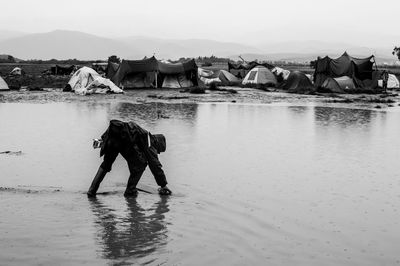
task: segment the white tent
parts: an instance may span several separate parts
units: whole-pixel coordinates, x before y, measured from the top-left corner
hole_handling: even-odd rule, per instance
[[[400,84],[399,81],[395,75],[391,74],[389,74],[388,77],[387,88],[390,89],[398,89],[400,88]],[[383,87],[383,80],[378,80],[378,86]]]
[[[201,77],[208,78],[212,76],[215,73],[211,70],[204,69],[199,67],[198,70],[198,76]]]
[[[5,90],[9,90],[9,88],[7,84],[2,78],[1,76],[0,78],[0,91]]]
[[[216,84],[221,85],[227,86],[232,85],[239,84],[241,80],[239,79],[229,72],[225,70],[220,70],[215,72],[215,73],[210,70],[206,70],[199,68],[198,71],[199,76],[201,81],[206,85]]]
[[[76,92],[75,93],[83,95],[95,93],[107,93],[105,92],[121,93],[124,91],[117,87],[113,82],[108,79],[102,77],[94,70],[88,67],[83,67],[75,72],[68,83],[70,86],[72,91]]]
[[[276,78],[272,72],[265,67],[261,66],[256,66],[248,72],[242,82],[243,85],[252,84],[267,85],[265,84],[277,85],[277,81]]]
[[[24,72],[21,68],[17,67],[15,67],[10,73],[10,75],[20,75],[24,74]]]

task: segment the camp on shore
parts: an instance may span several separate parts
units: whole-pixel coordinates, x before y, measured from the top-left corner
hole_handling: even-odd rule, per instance
[[[158,59],[154,56],[138,60],[123,60],[119,62],[106,62],[92,63],[91,67],[74,65],[54,65],[43,71],[38,78],[26,73],[23,66],[14,68],[0,79],[0,90],[18,89],[24,86],[36,88],[46,86],[51,87],[51,77],[58,80],[58,84],[63,84],[64,91],[70,91],[81,95],[109,93],[121,93],[125,90],[142,88],[165,89],[184,89],[196,87],[206,88],[211,87],[244,87],[268,90],[281,90],[285,92],[305,94],[318,92],[323,93],[379,93],[387,89],[400,89],[399,81],[395,75],[391,73],[385,75],[385,71],[379,70],[373,55],[363,58],[356,58],[345,52],[335,59],[328,56],[319,57],[313,62],[314,74],[307,73],[297,70],[291,70],[265,62],[250,61],[234,62],[228,61],[226,67],[212,68],[205,66],[198,67],[195,59],[183,60],[176,62]],[[35,83],[37,79],[46,80],[37,86],[25,83]]]

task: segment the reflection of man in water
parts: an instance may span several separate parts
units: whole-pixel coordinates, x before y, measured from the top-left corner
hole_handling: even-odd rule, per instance
[[[168,205],[166,197],[161,197],[159,202],[157,202],[154,209],[154,213],[146,214],[146,210],[139,205],[135,197],[126,198],[126,202],[128,210],[127,212],[117,212],[127,214],[123,216],[116,215],[112,209],[108,207],[102,202],[96,198],[91,198],[90,201],[91,208],[95,216],[95,224],[98,229],[96,236],[105,258],[109,259],[134,258],[139,258],[147,256],[165,246],[167,229],[165,222],[165,213],[169,211]]]
[[[108,129],[102,136],[100,141],[95,140],[93,144],[94,148],[101,147],[100,156],[104,155],[104,159],[97,172],[87,193],[88,197],[95,197],[97,191],[107,172],[111,171],[112,165],[120,152],[128,164],[130,174],[126,190],[124,196],[137,196],[137,191],[136,187],[145,169],[148,165],[157,183],[160,187],[159,192],[162,195],[170,195],[171,192],[167,186],[167,181],[161,164],[158,158],[158,154],[165,151],[166,147],[165,137],[160,134],[153,135],[132,121],[128,123],[117,120],[111,120]]]

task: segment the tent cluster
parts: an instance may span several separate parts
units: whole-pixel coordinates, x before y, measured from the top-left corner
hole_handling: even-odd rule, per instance
[[[107,68],[107,77],[111,79],[114,83],[123,88],[147,88],[151,87],[156,88],[185,88],[199,85],[198,84],[197,65],[193,59],[182,63],[171,63],[157,60],[154,56],[150,58],[141,60],[123,60],[118,67],[111,62]]]
[[[184,62],[174,63],[158,60],[154,57],[137,60],[123,60],[119,64],[114,62],[102,63],[95,63],[91,65],[103,75],[88,67],[82,67],[74,73],[76,66],[56,65],[50,68],[46,73],[56,75],[72,75],[65,89],[79,94],[104,93],[110,92],[115,93],[122,93],[123,89],[134,88],[187,88],[202,85],[240,86],[265,88],[270,87],[277,87],[292,93],[309,93],[318,90],[338,93],[355,92],[378,92],[384,85],[382,77],[388,77],[387,84],[387,89],[400,89],[400,84],[395,75],[379,72],[376,68],[374,56],[363,58],[355,58],[346,53],[335,59],[326,56],[322,58],[318,57],[314,64],[315,70],[313,75],[307,75],[299,71],[290,71],[264,63],[252,62],[234,63],[228,62],[228,70],[210,70],[198,67],[193,59]],[[9,75],[14,76],[23,75],[24,71],[18,67],[13,69]],[[0,78],[0,90],[8,89],[6,82]]]
[[[375,62],[374,55],[366,58],[356,58],[349,55],[345,52],[343,55],[335,59],[333,59],[327,56],[323,58],[318,58],[315,63],[314,84],[317,88],[321,88],[325,90],[339,93],[352,92],[355,90],[366,91],[375,91],[378,87],[378,83],[379,73],[377,69],[373,69]]]

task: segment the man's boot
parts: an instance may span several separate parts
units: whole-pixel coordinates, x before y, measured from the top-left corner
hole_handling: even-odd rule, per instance
[[[100,167],[99,168],[96,174],[88,191],[87,194],[88,197],[95,197],[96,195],[96,193],[107,172],[105,171]]]
[[[137,171],[136,171],[130,174],[127,185],[124,195],[126,197],[132,197],[137,196],[138,192],[136,188],[137,185],[142,175],[143,171],[141,170]]]

